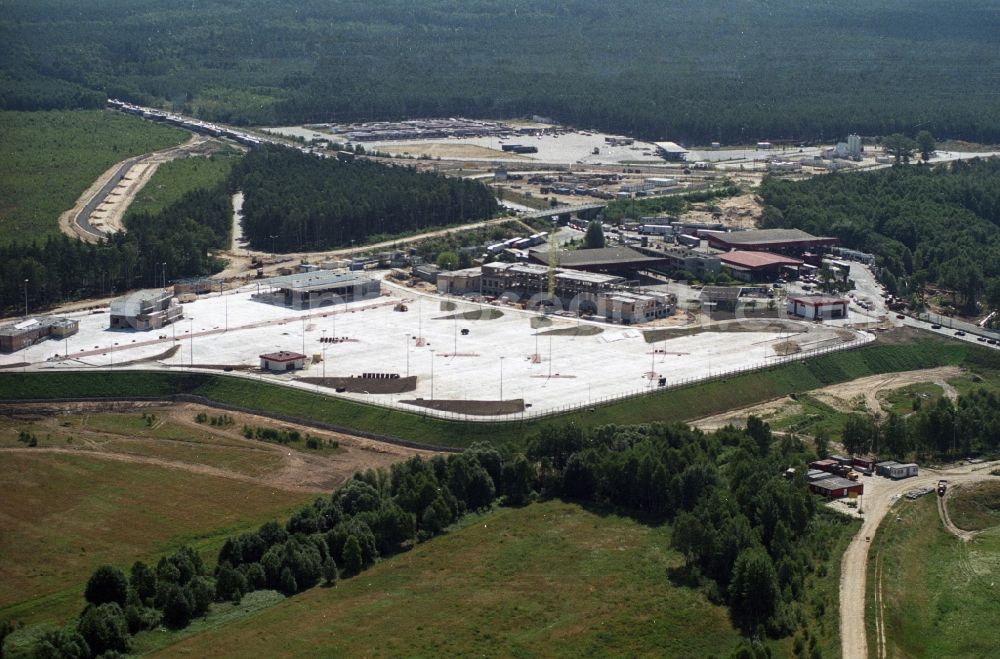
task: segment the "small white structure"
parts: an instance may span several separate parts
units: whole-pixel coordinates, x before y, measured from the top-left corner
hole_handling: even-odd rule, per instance
[[[787,299],[787,313],[810,320],[837,319],[847,317],[848,303],[846,299],[829,296],[792,296]]]
[[[899,479],[911,477],[918,475],[918,465],[913,463],[907,463],[905,464],[898,464],[890,466],[888,470],[888,476],[892,479]]]
[[[280,372],[285,371],[299,370],[304,367],[306,356],[300,353],[285,351],[274,352],[259,355],[261,369]]]

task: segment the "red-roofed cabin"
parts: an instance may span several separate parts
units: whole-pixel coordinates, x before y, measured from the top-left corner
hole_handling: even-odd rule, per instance
[[[288,351],[281,351],[277,352],[264,354],[259,355],[261,369],[273,371],[289,371],[303,368],[306,356],[302,354]]]
[[[846,318],[848,309],[848,301],[841,297],[821,296],[797,296],[789,297],[787,301],[787,310],[790,314],[811,320],[835,319]]]

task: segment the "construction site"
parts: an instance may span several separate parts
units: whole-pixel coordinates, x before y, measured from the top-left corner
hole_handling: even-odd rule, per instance
[[[144,332],[126,319],[111,325],[108,308],[66,315],[80,327],[77,333],[32,345],[0,358],[0,367],[28,370],[83,369],[203,369],[278,382],[369,403],[440,415],[473,418],[512,418],[542,415],[558,410],[589,405],[791,359],[862,345],[875,336],[835,324],[776,319],[752,320],[701,327],[689,313],[672,310],[670,316],[630,326],[540,308],[534,311],[502,299],[479,303],[412,288],[374,274],[351,299],[331,299],[319,293],[316,306],[304,306],[300,297],[281,304],[282,287],[318,293],[314,285],[287,278],[228,290],[210,292],[182,305],[183,316]],[[341,286],[345,276],[328,278],[330,287]]]

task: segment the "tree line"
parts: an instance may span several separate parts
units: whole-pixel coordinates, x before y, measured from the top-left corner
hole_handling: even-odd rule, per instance
[[[71,300],[121,294],[131,289],[163,285],[164,276],[169,280],[213,273],[222,269],[224,263],[211,255],[212,251],[226,247],[230,237],[232,212],[230,198],[223,185],[214,188],[194,190],[158,213],[139,213],[127,218],[127,233],[117,233],[94,245],[61,235],[47,238],[44,242],[12,243],[0,247],[0,310],[24,310],[26,284],[29,309],[36,309]]]
[[[845,450],[852,454],[874,454],[902,460],[914,455],[919,462],[931,459],[954,459],[966,456],[995,453],[1000,447],[1000,395],[981,387],[960,396],[955,402],[944,396],[931,405],[924,405],[919,397],[913,399],[913,412],[905,415],[890,411],[883,420],[857,414],[850,415],[845,422],[842,441]]]
[[[543,497],[560,497],[623,510],[652,523],[673,523],[672,545],[685,556],[686,565],[663,578],[703,590],[713,601],[729,605],[734,623],[750,638],[816,635],[812,621],[825,605],[822,599],[805,602],[806,582],[830,558],[829,547],[846,521],[819,510],[805,483],[803,468],[792,481],[782,475],[786,465],[803,467],[815,455],[792,436],[777,441],[766,424],[752,417],[745,431],[729,427],[709,435],[680,424],[606,426],[586,431],[574,425],[547,426],[523,450],[477,443],[462,454],[409,459],[390,468],[360,472],[330,496],[321,497],[297,511],[283,524],[268,522],[256,530],[229,537],[220,548],[214,569],[210,571],[191,548],[183,548],[152,566],[136,561],[127,574],[114,566],[98,566],[84,590],[87,605],[75,624],[42,636],[36,655],[91,657],[106,651],[128,652],[134,634],[163,625],[177,630],[207,613],[212,602],[238,602],[251,591],[272,590],[288,596],[358,574],[377,562],[439,535],[465,514],[497,505],[521,506]]]
[[[844,246],[875,254],[883,270],[882,279],[891,293],[911,298],[912,306],[920,307],[926,285],[935,284],[954,291],[946,303],[973,314],[983,306],[1000,310],[1000,158],[985,158],[938,165],[901,166],[868,173],[835,174],[796,182],[767,177],[761,186],[761,196],[765,205],[762,227],[800,228],[814,234],[838,236]]]
[[[491,218],[497,213],[498,205],[490,189],[477,181],[362,160],[347,162],[305,154],[297,150],[282,147],[266,146],[252,151],[232,169],[229,184],[231,189],[244,191],[243,220],[244,234],[255,248],[262,250],[291,251],[345,246],[423,229]]]
[[[566,123],[645,138],[692,142],[753,143],[757,139],[834,140],[852,133],[886,135],[925,126],[941,137],[1000,142],[1000,116],[993,92],[1000,65],[997,40],[1000,19],[988,4],[928,0],[917,4],[905,0],[847,1],[804,11],[798,2],[663,2],[644,0],[619,5],[596,0],[550,1],[512,5],[484,0],[390,0],[373,7],[362,1],[299,0],[293,13],[276,0],[207,0],[203,2],[111,0],[84,5],[70,0],[18,0],[6,3],[3,18],[0,107],[27,109],[93,105],[96,97],[106,95],[197,114],[209,120],[261,125],[462,115],[484,117],[550,116]]]

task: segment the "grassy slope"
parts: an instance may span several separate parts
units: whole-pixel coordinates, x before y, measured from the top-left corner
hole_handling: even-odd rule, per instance
[[[111,165],[132,156],[183,143],[187,137],[187,132],[107,111],[0,112],[0,204],[0,241],[8,242],[18,239],[42,238],[58,233],[58,216],[73,206],[79,196]]]
[[[408,553],[378,564],[358,577],[341,582],[334,589],[315,588],[267,610],[187,638],[165,649],[164,654],[191,656],[232,655],[236,647],[243,656],[465,656],[483,653],[522,656],[583,656],[599,654],[702,657],[712,653],[726,654],[739,641],[725,608],[712,605],[698,592],[668,585],[665,570],[682,562],[682,557],[668,549],[669,527],[649,527],[616,515],[589,512],[576,505],[554,501],[516,509],[502,509],[470,519],[462,529],[419,546]],[[163,636],[138,639],[142,650],[165,640]]]
[[[267,412],[277,412],[431,444],[462,447],[476,441],[523,443],[544,422],[468,423],[444,421],[411,413],[400,412],[240,378],[217,375],[130,371],[111,373],[0,373],[0,399],[142,395],[163,395],[186,392]],[[878,345],[776,367],[767,370],[709,382],[598,407],[592,412],[583,411],[564,414],[555,419],[587,426],[688,420],[786,395],[874,374],[961,363],[976,370],[1000,369],[1000,353],[966,344],[932,339],[921,339],[899,344]]]
[[[207,157],[191,157],[178,159],[160,165],[154,175],[128,208],[125,218],[137,213],[144,212],[155,214],[187,193],[195,189],[210,188],[225,180],[238,156],[234,150],[227,149]]]
[[[997,582],[1000,578],[1000,527],[996,527],[967,544],[947,533],[941,525],[934,496],[926,496],[914,502],[900,501],[882,523],[874,541],[884,571],[885,629],[889,656],[930,657],[978,657],[995,656],[1000,643],[1000,629],[997,625],[998,596]],[[875,563],[870,562],[868,599],[869,647],[875,649],[873,572]]]
[[[271,519],[283,519],[300,504],[311,499],[311,495],[264,489],[242,482],[145,465],[114,462],[83,455],[1,453],[0,462],[0,562],[0,618],[29,622],[65,620],[79,612],[85,580],[99,563],[112,563],[126,569],[136,560],[155,561],[158,556],[190,543],[211,559],[226,537]]]
[[[967,485],[957,489],[948,498],[949,514],[954,524],[963,530],[978,531],[1000,525],[1000,481],[993,481],[972,485]]]

